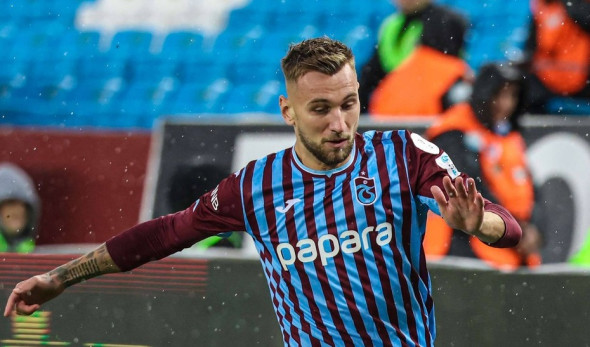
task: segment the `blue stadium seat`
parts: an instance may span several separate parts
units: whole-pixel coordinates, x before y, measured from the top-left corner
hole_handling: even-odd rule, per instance
[[[229,30],[236,30],[245,33],[260,26],[260,27],[264,27],[264,24],[269,21],[269,14],[266,8],[259,6],[247,6],[247,7],[234,10],[230,13],[227,26]],[[251,4],[255,4],[255,1],[252,1]]]
[[[43,87],[54,87],[64,89],[71,89],[75,83],[74,80],[75,62],[71,60],[57,59],[52,59],[50,60],[34,60],[30,65],[27,74],[27,86],[32,85]]]
[[[126,124],[130,126],[143,127],[151,127],[151,121],[158,116],[163,105],[167,102],[174,88],[173,84],[161,83],[152,83],[138,82],[130,85],[120,94],[116,101],[117,108],[121,113],[121,117],[128,117]],[[133,120],[137,124],[132,124]]]
[[[280,31],[286,34],[291,34],[300,35],[308,37],[318,36],[319,19],[320,13],[315,12],[308,8],[286,9],[282,8],[283,5],[278,5],[279,10],[272,11],[269,15],[269,20],[266,24],[269,32]]]
[[[33,21],[42,19],[46,19],[52,16],[53,2],[52,0],[21,0],[17,1],[3,1],[4,2],[8,2],[11,12],[12,16],[16,17],[23,21]]]
[[[181,62],[178,66],[178,78],[185,84],[195,84],[208,85],[213,83],[216,81],[227,78],[226,73],[225,61],[216,62],[212,60],[204,60],[198,61],[188,60]]]
[[[215,40],[212,51],[212,57],[216,58],[217,62],[225,63],[238,61],[247,60],[251,51],[252,43],[260,38],[254,37],[250,37],[242,32],[228,28],[228,30],[221,33]]]
[[[107,54],[98,54],[92,57],[86,58],[81,57],[77,62],[76,71],[76,79],[83,81],[103,81],[111,79],[123,79],[125,70],[125,61]]]
[[[0,57],[0,86],[6,86],[12,88],[18,88],[24,86],[29,63],[27,61],[10,59],[5,57]]]
[[[68,93],[67,98],[68,101],[64,107],[66,114],[71,114],[79,116],[79,118],[91,117],[91,119],[95,119],[91,125],[99,125],[103,116],[116,118],[118,114],[115,101],[123,89],[123,83],[121,80],[113,79],[93,83],[87,82],[79,85]]]
[[[166,114],[184,114],[215,113],[219,112],[222,107],[221,101],[223,96],[230,88],[229,81],[221,81],[208,85],[197,83],[183,85],[171,96],[171,100],[163,107],[162,112]]]
[[[278,105],[281,86],[280,81],[270,81],[263,85],[253,84],[245,84],[237,86],[228,91],[224,96],[221,108],[224,113],[268,113],[280,113],[280,109]]]
[[[203,35],[197,32],[189,31],[175,31],[169,33],[165,38],[160,51],[158,54],[163,57],[173,60],[182,60],[193,59],[204,54],[203,43],[204,39]]]
[[[229,64],[227,68],[228,70],[227,75],[232,83],[235,85],[240,84],[257,85],[259,86],[270,80],[282,78],[280,74],[280,65],[276,62],[263,62],[253,61],[251,62],[240,62]]]
[[[149,57],[141,59],[137,61],[133,60],[128,61],[126,65],[127,68],[126,79],[135,83],[158,83],[164,79],[171,79],[175,80],[179,78],[179,74],[177,66],[178,65],[177,61],[169,59],[163,56],[149,56]]]
[[[67,91],[63,89],[53,86],[44,86],[33,85],[11,90],[10,99],[2,106],[11,113],[15,114],[44,115],[53,115],[57,116],[64,113],[62,108],[67,98]]]
[[[11,52],[7,52],[7,56],[13,57],[18,60],[42,57],[54,56],[60,39],[63,32],[54,32],[48,28],[47,32],[42,27],[32,27],[18,33],[12,38],[14,43],[12,47]]]
[[[118,32],[113,36],[108,54],[123,59],[146,56],[150,55],[150,51],[153,35],[151,31],[129,30],[128,30]]]
[[[69,59],[88,58],[100,53],[99,47],[100,33],[96,31],[85,31],[81,32],[76,30],[67,30],[62,36],[59,42],[58,50],[60,51],[65,58]]]
[[[81,3],[85,2],[89,2],[89,0],[51,0],[52,4],[52,15],[58,19],[61,22],[67,25],[74,25],[76,13]]]

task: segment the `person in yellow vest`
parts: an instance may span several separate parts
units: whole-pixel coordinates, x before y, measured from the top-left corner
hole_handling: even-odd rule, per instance
[[[438,114],[461,98],[464,82],[470,78],[471,71],[467,64],[460,57],[464,44],[464,38],[467,25],[465,19],[451,9],[434,4],[429,0],[393,0],[399,11],[385,19],[381,26],[377,46],[371,58],[362,68],[360,75],[360,85],[359,94],[362,112],[378,118],[402,115],[433,115]]]
[[[470,101],[453,106],[432,124],[425,132],[426,138],[443,148],[453,160],[456,166],[472,177],[476,178],[477,188],[491,200],[503,204],[519,222],[523,231],[523,237],[516,249],[496,251],[482,243],[469,237],[465,237],[449,229],[443,221],[436,219],[434,215],[429,217],[424,245],[426,254],[432,258],[441,257],[447,255],[477,257],[496,267],[504,269],[514,269],[524,265],[535,266],[541,263],[539,251],[541,244],[541,235],[538,229],[531,221],[535,204],[535,195],[532,179],[525,156],[526,146],[520,132],[518,119],[522,115],[524,87],[522,73],[514,67],[502,64],[491,63],[482,66],[474,83]]]
[[[590,100],[590,82],[588,81],[590,69],[590,0],[533,0],[531,7],[533,18],[522,64],[531,74],[527,76],[528,90],[526,97],[527,111],[531,113],[548,113],[547,102],[553,97],[567,97],[582,98]]]
[[[7,252],[28,253],[33,252],[35,245],[35,237],[37,233],[37,224],[40,208],[39,198],[33,182],[26,172],[17,166],[9,163],[0,163],[0,252]]]

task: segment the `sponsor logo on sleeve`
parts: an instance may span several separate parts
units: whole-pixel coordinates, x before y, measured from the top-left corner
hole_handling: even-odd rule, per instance
[[[437,165],[443,169],[445,169],[451,178],[454,179],[460,175],[461,173],[462,172],[458,171],[451,159],[446,152],[443,152],[443,154],[437,158],[436,157],[436,161]]]
[[[215,211],[217,211],[219,206],[218,195],[218,190],[219,186],[218,186],[212,191],[211,196],[211,204]]]
[[[416,133],[412,133],[411,138],[413,142],[416,147],[423,151],[431,154],[435,154],[435,155],[439,153],[439,147],[433,143],[423,138],[423,137]]]

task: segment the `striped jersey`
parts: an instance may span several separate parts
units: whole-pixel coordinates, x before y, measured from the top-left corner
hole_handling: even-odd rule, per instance
[[[428,209],[440,213],[429,188],[434,185],[442,186],[442,178],[447,175],[454,178],[460,175],[447,155],[435,145],[408,131],[369,132],[355,135],[353,151],[347,163],[341,167],[330,171],[315,171],[304,166],[291,147],[250,163],[242,169],[224,180],[212,191],[201,197],[192,207],[192,221],[194,228],[208,234],[231,230],[244,230],[252,236],[269,286],[272,302],[287,346],[355,345],[378,346],[432,346],[435,336],[435,322],[431,286],[422,245]]]

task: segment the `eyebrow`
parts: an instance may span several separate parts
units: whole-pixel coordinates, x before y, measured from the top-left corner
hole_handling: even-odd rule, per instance
[[[323,98],[317,98],[319,99],[314,99],[307,104],[310,105],[320,103],[331,103],[331,101],[327,99]],[[342,100],[346,100],[352,98],[350,97],[354,97],[358,96],[358,93],[354,92],[349,94]]]

